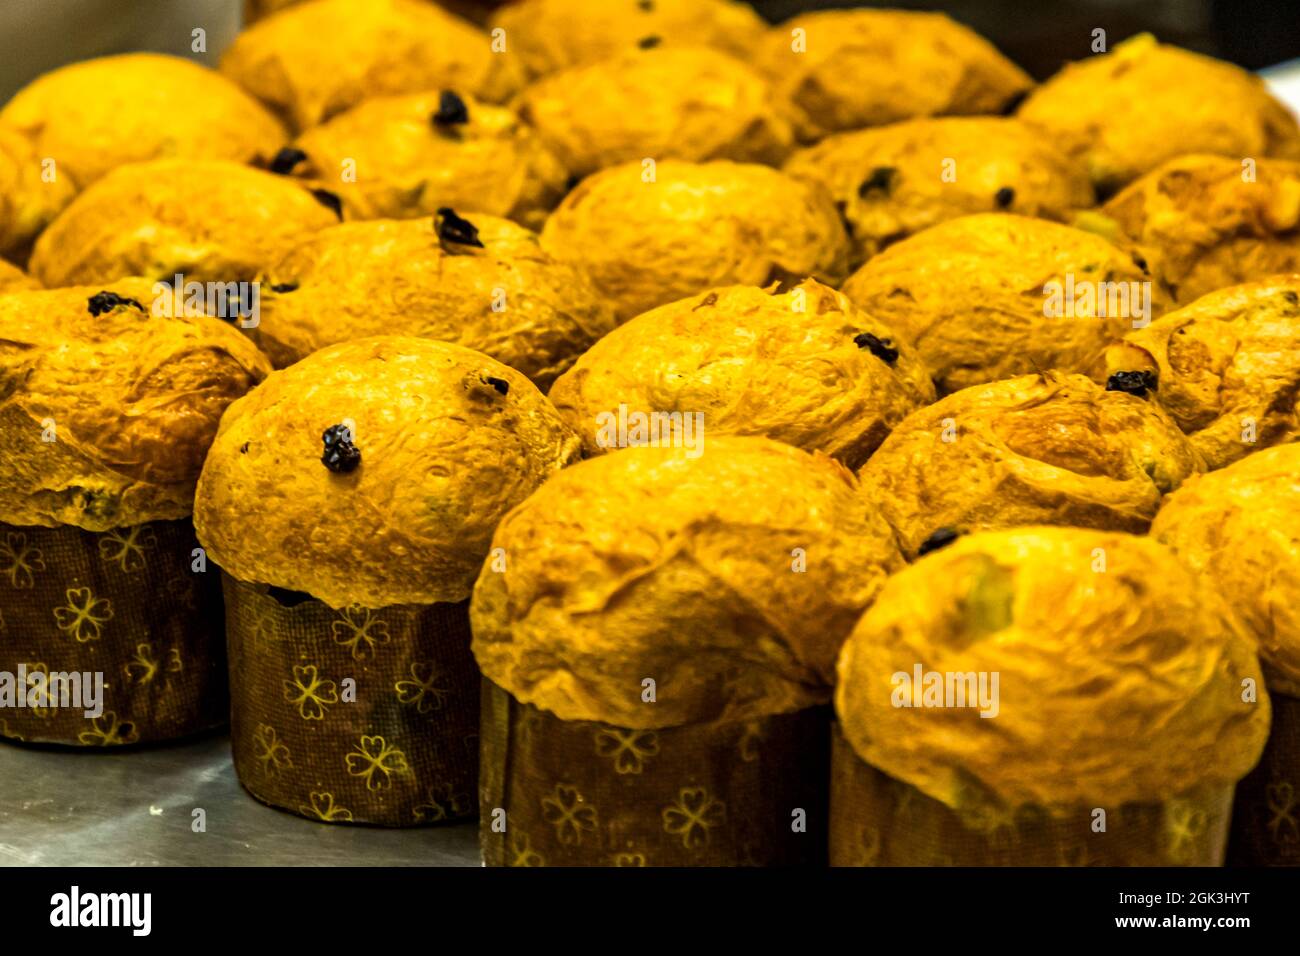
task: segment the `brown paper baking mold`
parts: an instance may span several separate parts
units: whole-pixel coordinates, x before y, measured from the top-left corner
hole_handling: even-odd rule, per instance
[[[1222,866],[1232,803],[1232,788],[1192,793],[1160,803],[1106,807],[1106,832],[1093,832],[1093,808],[1082,808],[1066,817],[1029,806],[1013,812],[974,798],[958,812],[864,762],[852,749],[836,725],[832,731],[830,865],[836,866]]]
[[[28,673],[103,672],[103,714],[97,718],[84,717],[84,708],[37,707],[0,709],[0,737],[33,743],[107,747],[172,740],[225,724],[228,712],[223,614],[218,571],[193,571],[197,542],[189,519],[153,522],[97,534],[72,527],[23,527],[0,523],[0,670],[15,674],[23,663]]]
[[[224,576],[232,705],[231,728],[235,768],[241,784],[260,801],[323,822],[407,826],[473,817],[479,729],[479,675],[470,651],[468,603],[333,609],[314,598],[286,607],[263,587]]]
[[[480,792],[480,840],[486,866],[774,866],[825,865],[829,708],[817,708],[741,722],[717,722],[641,731],[585,721],[567,721],[518,700],[496,685],[484,679]],[[805,810],[806,830],[796,833],[794,810]]]
[[[1237,786],[1228,853],[1228,864],[1235,866],[1300,866],[1300,700],[1272,691],[1273,718],[1269,739],[1258,765]]]

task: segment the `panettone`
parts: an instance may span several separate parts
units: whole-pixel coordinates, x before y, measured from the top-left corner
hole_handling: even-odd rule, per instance
[[[528,376],[543,390],[585,350],[614,326],[612,314],[580,272],[554,260],[540,248],[536,235],[508,220],[475,214],[457,218],[473,227],[476,244],[442,228],[432,219],[346,223],[319,231],[293,248],[262,276],[260,322],[250,333],[278,368],[293,363],[322,347],[350,339],[382,334],[413,335],[452,342],[483,352]]]
[[[294,175],[315,181],[341,197],[350,218],[402,218],[431,215],[443,206],[506,217],[539,229],[547,213],[564,196],[569,173],[532,130],[509,108],[489,105],[450,90],[432,91],[371,99],[300,135],[294,146],[306,156],[289,155]]]
[[[623,325],[596,343],[550,390],[550,399],[581,437],[589,455],[611,450],[609,425],[623,415],[675,414],[699,424],[697,439],[707,454],[714,435],[762,435],[832,456],[856,469],[908,412],[935,399],[929,374],[908,345],[893,340],[893,331],[833,290],[809,278],[785,293],[748,286],[723,287],[648,311]]]
[[[1300,134],[1295,117],[1270,94],[1262,79],[1232,64],[1159,42],[1147,33],[1122,42],[1110,53],[1072,63],[1028,95],[1016,114],[1064,152],[1084,164],[1099,190],[1110,193],[1174,157],[1194,153],[1212,153],[1237,159],[1272,157],[1300,159]]]
[[[170,316],[171,299],[162,300],[156,310],[152,282],[136,279],[91,286],[0,294],[0,420],[6,441],[0,459],[0,521],[18,525],[67,525],[97,532],[151,521],[188,518],[200,469],[225,407],[270,373],[269,363],[237,329],[213,317]]]
[[[39,284],[17,267],[5,261],[0,258],[0,292],[7,292],[28,289],[36,289],[40,288]]]
[[[893,576],[848,639],[839,661],[835,706],[845,737],[861,760],[947,806],[973,817],[976,806],[1035,807],[1050,814],[1163,802],[1202,787],[1230,787],[1256,763],[1268,733],[1270,709],[1253,643],[1211,585],[1183,566],[1168,548],[1146,538],[1091,530],[1033,527],[966,536]],[[911,679],[916,670],[942,674],[998,675],[997,712],[985,716],[974,706],[915,706],[916,696],[899,705],[900,673]],[[1258,699],[1247,699],[1245,680],[1257,686]]]
[[[581,266],[621,320],[715,286],[731,284],[765,285],[774,279],[814,277],[834,284],[848,272],[848,241],[832,200],[821,186],[803,183],[767,166],[719,161],[700,164],[646,160],[608,168],[583,180],[558,206],[543,228],[542,245],[555,258]]]
[[[1300,271],[1300,163],[1281,160],[1258,160],[1206,155],[1188,155],[1173,159],[1141,177],[1117,194],[1096,213],[1082,214],[1078,223],[1124,245],[1136,246],[1154,271],[1165,281],[1176,303],[1186,304],[1214,290],[1280,273]]]
[[[576,457],[579,443],[526,376],[480,353],[452,344],[404,336],[381,336],[326,347],[269,379],[227,412],[202,472],[195,505],[195,525],[211,559],[233,578],[306,593],[333,607],[456,602],[467,598],[498,519],[553,472]]]
[[[219,69],[278,114],[297,132],[316,125],[370,97],[453,87],[491,102],[503,102],[522,85],[522,73],[515,54],[508,46],[498,52],[487,33],[433,4],[406,0],[312,0],[272,14],[240,33],[223,55]]]
[[[1146,531],[1164,496],[1203,468],[1200,456],[1167,415],[1150,399],[1116,390],[1106,390],[1080,374],[1043,373],[969,387],[905,417],[873,455],[860,473],[862,496],[894,526],[903,550],[910,558],[924,551],[935,535],[1036,524],[1076,526],[1139,533]]]
[[[126,276],[140,276],[173,283],[176,273],[198,282],[230,282],[250,280],[303,236],[339,221],[327,195],[316,196],[300,183],[228,161],[167,159],[121,166],[84,191],[37,240],[30,263],[31,273],[47,287],[110,281]]]
[[[1166,297],[1159,283],[1152,280],[1142,261],[1094,234],[1049,221],[1015,215],[988,213],[946,221],[890,246],[853,274],[841,288],[857,305],[898,331],[903,339],[914,345],[943,393],[1028,372],[1059,370],[1103,377],[1105,347],[1164,310]]]
[[[567,720],[596,720],[638,729],[784,713],[826,702],[839,643],[901,560],[886,523],[855,498],[853,475],[833,460],[766,439],[726,437],[711,440],[705,454],[693,458],[681,448],[638,447],[583,462],[557,475],[501,521],[491,544],[507,558],[503,574],[487,563],[477,581],[471,606],[475,655],[485,676],[516,698]],[[649,677],[657,684],[655,703],[644,702],[641,683]]]
[[[749,5],[733,0],[521,0],[503,7],[492,19],[493,31],[502,30],[509,49],[517,53],[532,76],[539,76],[581,64],[591,63],[635,49],[663,44],[712,47],[745,60],[750,58],[766,27]]]
[[[594,63],[574,67],[535,82],[515,101],[520,114],[573,173],[581,177],[606,167],[647,157],[697,162],[720,158],[778,165],[794,144],[789,112],[773,94],[765,78],[744,63],[713,48],[684,46],[658,46],[647,49],[633,49]]]
[[[55,160],[57,175],[69,177],[77,189],[83,189],[120,165],[170,157],[203,160],[227,160],[243,163],[272,156],[283,144],[287,134],[277,119],[230,80],[212,70],[185,59],[153,53],[128,53],[69,64],[37,78],[21,90],[0,111],[0,122],[28,137],[37,156]]]
[[[1139,330],[1130,331],[1123,343],[1109,348],[1107,358],[1110,372],[1149,372],[1153,377],[1155,396],[1214,470],[1268,446],[1300,439],[1300,274],[1289,274],[1226,288],[1206,295]]]
[[[1069,160],[1049,141],[1015,119],[989,117],[924,118],[834,135],[793,155],[783,169],[797,178],[822,183],[831,192],[850,230],[856,267],[888,245],[942,221],[976,213],[1004,211],[1067,222],[1074,211],[1094,205],[1093,189],[1082,167]]]
[[[21,261],[25,259],[35,238],[73,198],[76,188],[69,177],[59,175],[57,166],[49,167],[24,135],[0,124],[0,254]]]
[[[802,112],[801,137],[811,143],[833,132],[886,124],[922,116],[998,114],[1032,86],[1032,79],[978,34],[941,13],[869,9],[850,9],[807,12],[770,29],[755,58],[777,87]]]
[[[1300,571],[1300,444],[1291,443],[1260,451],[1215,472],[1192,479],[1167,499],[1151,527],[1151,535],[1173,549],[1186,564],[1203,574],[1227,600],[1257,642],[1270,689],[1294,697],[1300,697]]]

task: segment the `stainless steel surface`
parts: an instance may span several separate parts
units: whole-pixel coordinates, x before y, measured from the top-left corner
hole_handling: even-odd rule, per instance
[[[217,734],[174,745],[116,752],[35,748],[0,743],[0,865],[164,865],[479,866],[475,823],[398,830],[316,823],[259,804],[238,785],[231,762],[227,735]],[[193,809],[206,810],[206,833],[192,832]]]

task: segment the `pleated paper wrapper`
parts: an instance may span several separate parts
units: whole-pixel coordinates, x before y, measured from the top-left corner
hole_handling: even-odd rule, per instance
[[[1300,867],[1300,700],[1274,691],[1270,694],[1273,708],[1270,736],[1258,766],[1239,783],[1236,793],[1228,854],[1228,865]]]
[[[748,721],[697,724],[642,731],[586,721],[566,721],[534,706],[522,704],[497,685],[483,681],[482,772],[480,782],[480,841],[487,866],[825,866],[829,708],[815,708]]]
[[[1067,815],[1027,806],[1013,812],[984,801],[953,809],[862,761],[835,726],[832,736],[830,865],[836,866],[1222,866],[1232,804],[1232,788],[1207,789],[1157,803],[1105,807],[1105,832],[1094,832],[1094,808],[1083,807]]]
[[[173,740],[225,724],[228,712],[223,615],[219,572],[214,568],[194,571],[197,543],[190,520],[161,521],[95,533],[72,527],[21,527],[0,523],[0,671],[16,675],[23,664],[26,674],[103,673],[103,714],[86,718],[85,708],[52,706],[60,701],[36,698],[36,706],[0,707],[0,737],[33,743],[89,747],[113,747]]]
[[[468,603],[334,609],[313,598],[286,607],[262,586],[225,577],[232,702],[231,729],[235,768],[241,784],[260,801],[322,822],[409,826],[473,817],[479,735],[479,675],[470,651]]]

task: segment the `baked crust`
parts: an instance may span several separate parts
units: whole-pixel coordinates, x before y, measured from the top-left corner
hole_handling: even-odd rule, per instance
[[[16,266],[0,259],[0,292],[6,292],[30,289],[39,289],[40,285]]]
[[[1107,350],[1110,371],[1151,370],[1157,378],[1156,398],[1204,457],[1209,469],[1218,469],[1269,445],[1300,439],[1300,273],[1230,287],[1209,294],[1126,336],[1124,343]]]
[[[497,10],[491,21],[492,28],[504,30],[507,45],[519,55],[530,75],[540,76],[580,64],[593,63],[637,48],[642,41],[662,43],[667,46],[700,45],[715,48],[748,61],[765,31],[765,24],[748,4],[723,0],[524,0]]]
[[[447,343],[405,336],[380,336],[332,345],[269,377],[263,385],[229,408],[204,466],[195,501],[195,529],[210,558],[236,579],[307,593],[333,607],[456,602],[467,599],[498,519],[555,471],[576,458],[579,444],[547,401],[522,374],[478,352]],[[324,433],[338,424],[349,430],[361,460],[349,471],[333,471],[322,462]]]
[[[1131,255],[1098,236],[1057,223],[1017,215],[986,213],[949,220],[894,244],[870,260],[844,283],[842,290],[861,307],[895,329],[914,346],[933,373],[940,394],[1025,373],[1054,370],[1083,373],[1100,379],[1104,371],[1104,350],[1142,319],[1118,314],[1123,308],[1098,309],[1097,296],[1066,301],[1065,290],[1085,286],[1096,291],[1102,282],[1124,283],[1130,306],[1149,288],[1151,315],[1159,315],[1167,305],[1167,295]],[[1061,315],[1045,315],[1053,300],[1049,288],[1069,307]]]
[[[1190,155],[1173,159],[1127,186],[1102,207],[1099,215],[1086,214],[1083,224],[1121,243],[1135,245],[1168,287],[1176,303],[1186,304],[1216,289],[1281,273],[1300,271],[1300,163],[1274,159],[1254,161],[1209,155]]]
[[[6,437],[0,453],[0,521],[14,525],[73,526],[96,532],[153,521],[187,518],[191,512],[196,480],[224,409],[270,373],[270,364],[238,330],[215,318],[174,316],[170,297],[156,298],[151,281],[130,278],[103,285],[0,294],[0,432]],[[105,290],[136,302],[91,314],[90,299]]]
[[[861,759],[956,810],[1033,807],[1061,813],[1170,800],[1202,786],[1229,788],[1255,765],[1268,735],[1271,711],[1252,641],[1211,585],[1181,564],[1168,548],[1147,538],[1089,530],[1032,527],[967,536],[893,576],[848,639],[840,656],[835,706],[845,736]],[[913,676],[918,665],[926,672],[999,675],[999,709],[992,719],[981,718],[979,707],[894,707],[897,673]],[[1259,684],[1257,702],[1242,701],[1247,677]]]
[[[442,206],[510,218],[536,230],[567,190],[568,170],[514,111],[462,96],[469,122],[440,126],[430,119],[439,110],[441,93],[435,90],[400,96],[370,99],[299,137],[295,145],[308,155],[306,161],[294,166],[294,173],[340,195],[351,219],[404,218],[432,215]]]
[[[38,158],[54,158],[59,176],[69,176],[77,189],[83,189],[120,165],[169,157],[246,163],[273,156],[286,139],[286,132],[277,119],[235,84],[217,72],[180,57],[151,53],[128,53],[72,63],[42,75],[18,92],[0,111],[0,122],[26,136]]]
[[[1034,84],[1031,78],[980,35],[942,13],[868,9],[818,11],[800,15],[770,29],[756,58],[781,94],[787,97],[804,117],[799,130],[804,142],[813,142],[833,132],[875,126],[923,116],[995,114]]]
[[[409,0],[313,0],[274,13],[241,31],[222,56],[220,70],[285,120],[291,129],[298,132],[316,125],[370,97],[455,87],[491,102],[503,102],[522,86],[523,76],[517,57],[509,50],[495,54],[490,37],[474,25],[431,4]]]
[[[1067,222],[1075,211],[1094,205],[1093,190],[1085,172],[1040,135],[1013,119],[989,116],[925,118],[833,135],[791,157],[783,169],[793,177],[826,185],[845,219],[853,242],[855,268],[895,241],[947,220],[976,213],[1002,211]]]
[[[657,411],[703,415],[703,440],[726,434],[767,436],[805,449],[823,452],[856,469],[908,412],[935,399],[929,373],[908,345],[896,341],[892,330],[852,304],[847,297],[809,278],[786,293],[744,286],[725,287],[654,309],[629,321],[597,342],[551,389],[550,398],[593,455],[609,450],[601,444],[603,415],[617,415],[620,404],[647,414]]]
[[[111,281],[129,275],[172,281],[178,272],[190,281],[248,281],[302,236],[338,222],[336,215],[299,182],[227,161],[165,159],[120,167],[84,191],[37,240],[30,263],[31,274],[48,287]]]
[[[1048,372],[966,388],[905,417],[861,470],[861,494],[894,526],[904,553],[913,558],[932,534],[944,528],[964,532],[1032,524],[1077,526],[1136,533],[1145,533],[1164,496],[1205,467],[1198,452],[1154,401],[1119,391],[1108,391],[1083,376]]]
[[[768,167],[722,161],[696,164],[667,160],[653,164],[654,181],[645,181],[652,167],[638,161],[611,167],[584,179],[559,205],[542,230],[542,246],[556,258],[582,267],[622,320],[695,293],[726,284],[766,285],[774,278],[815,278],[835,284],[847,273],[848,241],[830,196],[820,186],[805,184]]]
[[[412,335],[451,342],[481,351],[529,376],[543,390],[587,348],[614,327],[613,316],[578,270],[553,260],[541,249],[536,235],[510,221],[471,213],[464,218],[477,228],[481,248],[439,240],[433,219],[345,223],[319,231],[292,249],[261,278],[261,321],[250,333],[278,368],[288,365],[325,346],[350,339],[382,334]]]
[[[1270,94],[1262,79],[1236,65],[1158,42],[1145,33],[1118,44],[1110,54],[1093,56],[1070,64],[1029,94],[1016,115],[1084,165],[1098,188],[1108,194],[1175,157],[1195,153],[1213,153],[1238,159],[1267,157],[1300,159],[1300,130],[1289,110]]]
[[[1300,444],[1290,443],[1255,453],[1221,470],[1192,480],[1167,499],[1151,528],[1151,535],[1175,550],[1185,563],[1211,580],[1255,638],[1271,691],[1300,699],[1300,604],[1295,597],[1300,589]]]
[[[792,149],[794,138],[789,109],[775,97],[766,79],[746,64],[713,48],[661,46],[644,50],[632,49],[593,64],[574,67],[540,80],[526,88],[515,103],[521,115],[573,173],[583,176],[609,166],[646,157],[696,162],[723,159],[778,165]]]
[[[42,159],[25,136],[4,126],[0,126],[0,256],[6,256],[20,262],[25,260],[36,237],[75,196],[75,187],[68,177],[58,175],[56,165],[53,179],[48,181]]]
[[[719,719],[740,721],[826,703],[839,644],[901,559],[884,520],[859,505],[852,475],[832,459],[762,438],[721,437],[710,442],[706,453],[694,459],[675,448],[638,447],[583,462],[559,474],[503,519],[492,541],[508,560],[504,574],[486,563],[475,587],[471,608],[475,656],[486,677],[518,699],[570,720],[593,720],[630,728],[664,727]],[[654,703],[643,700],[645,678],[655,681]]]

